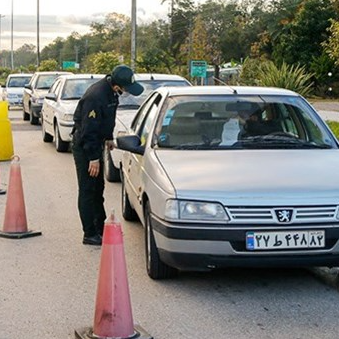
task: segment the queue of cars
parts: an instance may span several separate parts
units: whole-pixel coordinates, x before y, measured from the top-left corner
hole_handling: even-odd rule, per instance
[[[154,279],[169,278],[181,270],[192,270],[201,271],[232,266],[337,266],[339,259],[339,179],[337,174],[339,144],[327,125],[307,101],[297,93],[283,89],[254,87],[200,86],[196,87],[158,88],[143,103],[132,122],[127,134],[117,138],[117,146],[124,151],[122,161],[122,214],[127,221],[139,218],[145,229],[145,250],[148,275]]]
[[[120,98],[113,135],[117,147],[111,151],[105,150],[105,176],[108,181],[122,181],[121,207],[124,220],[140,220],[145,230],[145,249],[147,274],[154,280],[173,277],[181,270],[203,271],[232,266],[336,266],[339,259],[339,182],[336,173],[339,162],[338,154],[339,144],[332,132],[308,102],[295,92],[276,88],[228,86],[193,86],[184,78],[174,75],[152,74],[136,74],[136,79],[146,90],[138,98],[124,93]],[[24,104],[24,119],[34,111],[30,120],[32,124],[38,123],[40,105],[43,141],[51,143],[54,139],[57,152],[69,151],[74,111],[78,101],[90,85],[104,76],[87,74],[55,74],[50,89],[38,100],[31,99],[29,108]],[[27,89],[33,90],[33,76]]]

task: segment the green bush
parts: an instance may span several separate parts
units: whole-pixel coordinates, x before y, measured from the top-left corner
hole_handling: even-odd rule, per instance
[[[326,121],[326,122],[338,140],[339,140],[339,122],[333,121]]]
[[[260,85],[265,86],[276,87],[288,89],[296,92],[303,96],[309,96],[312,92],[312,88],[313,84],[311,79],[314,75],[306,72],[305,67],[298,65],[288,65],[284,62],[281,67],[277,67],[273,62],[269,62],[262,64],[258,73],[258,78]]]

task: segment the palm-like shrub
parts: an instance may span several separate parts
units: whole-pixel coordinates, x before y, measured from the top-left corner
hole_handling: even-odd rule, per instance
[[[258,71],[258,81],[261,86],[278,87],[292,90],[298,93],[303,96],[307,96],[311,94],[312,90],[313,83],[311,79],[315,75],[306,72],[305,67],[298,65],[288,65],[284,62],[281,67],[277,67],[273,62],[264,62]]]

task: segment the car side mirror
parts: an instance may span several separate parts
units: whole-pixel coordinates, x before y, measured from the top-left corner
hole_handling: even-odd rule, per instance
[[[117,137],[116,142],[118,148],[122,150],[128,151],[132,153],[143,155],[145,151],[145,147],[141,145],[141,141],[138,135],[128,135],[127,136],[123,136]]]
[[[44,97],[47,99],[55,101],[57,100],[57,97],[55,93],[49,93]]]
[[[24,88],[28,89],[32,89],[31,85],[30,84],[26,84],[25,83]]]

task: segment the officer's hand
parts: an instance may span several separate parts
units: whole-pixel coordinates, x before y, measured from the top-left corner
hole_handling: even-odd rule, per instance
[[[100,163],[99,160],[92,160],[94,161],[90,161],[89,164],[88,172],[91,177],[97,177],[99,174],[100,167]]]
[[[112,140],[107,140],[106,142],[106,146],[109,150],[113,150],[114,146],[115,148],[114,141]]]

